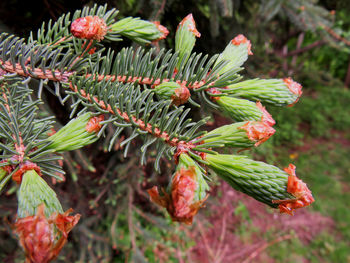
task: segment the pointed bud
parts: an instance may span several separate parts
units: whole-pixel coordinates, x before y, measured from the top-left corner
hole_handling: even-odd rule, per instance
[[[71,31],[72,35],[78,38],[93,40],[101,41],[107,33],[107,26],[105,21],[101,18],[97,16],[85,16],[87,17],[82,17],[77,19],[72,22],[71,27]]]
[[[266,123],[253,121],[249,121],[247,122],[240,122],[228,125],[225,125],[215,129],[206,134],[206,136],[210,136],[209,138],[204,140],[204,143],[208,143],[212,142],[221,143],[223,147],[232,147],[247,148],[255,146],[258,146],[270,138],[276,131]],[[209,135],[217,135],[213,137]]]
[[[250,42],[244,35],[240,34],[230,41],[223,52],[220,55],[217,59],[214,65],[214,67],[222,61],[228,61],[228,65],[227,63],[219,72],[219,76],[230,70],[238,68],[242,66],[244,62],[248,59],[248,55],[252,55],[251,48],[251,44]]]
[[[193,218],[201,207],[203,207],[203,203],[208,198],[206,192],[209,188],[203,177],[201,171],[193,160],[186,154],[180,154],[179,163],[176,172],[173,176],[166,192],[163,189],[163,195],[160,195],[156,186],[148,190],[150,196],[152,201],[161,206],[166,208],[173,221],[183,222],[187,224],[192,224]]]
[[[235,121],[261,121],[266,123],[271,126],[275,124],[275,122],[272,117],[261,104],[259,101],[255,103],[247,100],[234,98],[229,96],[220,96],[215,99],[216,103],[220,106],[219,110],[226,116],[231,118]]]
[[[163,82],[155,87],[154,90],[158,97],[166,100],[171,99],[173,104],[177,106],[178,106],[187,102],[187,101],[191,95],[189,89],[185,86],[179,84],[175,82]]]
[[[219,154],[215,155],[211,154],[207,154],[205,160],[209,163],[208,167],[212,169],[216,174],[230,184],[233,188],[250,196],[261,202],[273,207],[277,208],[277,205],[272,200],[281,200],[294,198],[288,191],[287,193],[288,174],[276,167],[262,162],[251,160],[244,156]]]
[[[110,26],[110,32],[117,33],[130,39],[141,44],[149,44],[154,41],[158,41],[165,38],[168,35],[169,31],[163,26],[158,22],[150,22],[145,20],[141,20],[140,18],[127,17],[118,21]]]
[[[57,132],[48,138],[47,140],[53,142],[45,148],[49,149],[53,149],[57,152],[61,152],[75,150],[90,144],[94,142],[98,139],[97,134],[102,126],[100,122],[104,120],[103,114],[92,118],[92,113],[86,113],[76,118],[73,119],[63,127]]]
[[[292,105],[297,102],[302,93],[302,88],[300,84],[295,82],[290,78],[284,79],[256,79],[248,80],[236,83],[229,85],[226,89],[220,90],[224,93],[231,94],[238,97],[245,98],[251,100],[258,100],[264,103],[272,104],[278,106]]]
[[[72,228],[76,225],[80,218],[79,214],[72,216],[67,215],[72,211],[69,210],[63,214],[53,215],[49,218],[46,217],[44,212],[45,208],[44,203],[38,206],[36,214],[18,219],[14,226],[14,232],[18,235],[20,244],[25,251],[27,262],[47,263],[55,259],[58,255],[60,251],[67,241],[67,237]]]
[[[175,69],[179,70],[183,60],[187,61],[188,57],[189,58],[196,41],[196,37],[200,37],[201,35],[196,28],[196,25],[194,20],[192,14],[188,14],[179,24],[176,32],[175,41],[175,51],[180,53],[179,54],[179,59]]]
[[[315,201],[310,190],[308,188],[306,184],[296,176],[295,171],[296,167],[291,163],[287,168],[283,169],[290,175],[288,177],[287,192],[291,194],[294,198],[293,199],[279,200],[273,200],[272,202],[275,204],[279,204],[278,207],[280,209],[280,213],[287,213],[293,216],[293,210],[301,208],[309,205]]]

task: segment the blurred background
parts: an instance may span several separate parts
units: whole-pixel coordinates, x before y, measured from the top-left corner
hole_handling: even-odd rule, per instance
[[[82,219],[73,231],[69,241],[56,262],[246,262],[350,262],[350,166],[349,162],[350,150],[350,8],[348,0],[139,0],[84,1],[62,0],[1,0],[0,5],[0,31],[6,31],[27,38],[31,30],[35,33],[44,21],[55,20],[64,13],[72,12],[86,5],[104,4],[121,10],[117,18],[132,16],[159,22],[171,31],[167,38],[159,44],[159,48],[173,48],[177,25],[187,14],[192,13],[201,36],[197,41],[194,51],[212,55],[221,52],[232,38],[242,33],[251,41],[253,54],[245,64],[244,78],[282,78],[290,76],[303,85],[303,95],[297,104],[292,107],[280,108],[267,107],[277,123],[275,135],[258,148],[243,153],[282,168],[291,163],[296,164],[298,177],[307,183],[317,201],[310,207],[296,211],[294,216],[282,215],[249,197],[237,192],[219,180],[211,183],[212,189],[206,207],[200,210],[192,227],[173,223],[164,211],[151,204],[145,190],[156,184],[166,186],[173,167],[166,160],[162,161],[162,175],[154,173],[152,155],[147,166],[140,166],[137,142],[127,158],[123,158],[117,143],[113,152],[107,152],[102,139],[83,150],[67,154],[63,165],[66,171],[64,183],[51,182],[65,209],[72,207],[82,215]],[[0,262],[23,262],[23,255],[11,233],[11,228],[17,205],[14,187],[8,187],[0,199]],[[55,97],[48,93],[45,97],[46,103],[45,110],[56,115],[58,123],[65,124],[68,120],[69,110],[59,104]],[[215,114],[206,129],[210,129],[231,122]],[[116,49],[133,44],[126,40],[112,45]]]

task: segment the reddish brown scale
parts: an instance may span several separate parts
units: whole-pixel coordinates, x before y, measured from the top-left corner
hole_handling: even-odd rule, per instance
[[[13,172],[12,179],[18,184],[20,184],[22,180],[22,178],[25,172],[30,170],[34,170],[36,171],[38,175],[42,176],[42,174],[39,166],[36,164],[29,161],[26,161],[26,162],[19,165],[19,169],[14,173]]]
[[[107,33],[107,26],[104,20],[101,18],[97,16],[85,16],[87,17],[82,17],[77,19],[72,22],[71,27],[71,31],[72,35],[78,38],[86,39],[90,39],[99,41],[103,40],[104,37]]]
[[[196,146],[194,144],[190,142],[181,141],[177,143],[177,147],[176,151],[174,155],[174,159],[176,164],[178,163],[178,159],[181,154],[186,153]]]
[[[90,119],[86,125],[85,129],[90,133],[94,132],[97,133],[102,127],[103,126],[99,123],[104,120],[104,115],[100,115],[90,118]]]
[[[46,134],[49,136],[51,136],[55,134],[56,132],[54,128],[51,128],[49,132]]]
[[[275,130],[271,126],[264,122],[259,122],[249,121],[241,127],[237,128],[246,130],[247,134],[247,136],[251,141],[256,142],[253,146],[258,146],[269,139],[275,132]]]
[[[175,90],[175,94],[174,94],[171,96],[172,102],[174,105],[178,106],[183,104],[187,102],[191,95],[189,90],[186,86],[182,85],[182,86],[176,89]]]
[[[155,203],[165,208],[166,208],[172,219],[174,221],[182,222],[186,224],[192,224],[193,218],[201,207],[208,196],[207,196],[202,200],[195,202],[194,201],[195,192],[197,187],[196,176],[195,168],[192,166],[187,169],[183,168],[177,171],[171,182],[171,191],[168,195],[163,189],[163,196],[159,195],[158,188],[155,186],[148,190],[151,200]]]
[[[288,77],[289,78],[284,78],[283,80],[289,89],[293,94],[298,95],[297,99],[291,104],[287,106],[290,107],[297,103],[303,92],[302,91],[302,87],[299,83],[292,80],[292,78]]]
[[[206,90],[208,91],[208,92],[212,94],[221,94],[223,93],[216,88],[210,88]],[[220,99],[220,97],[211,96],[210,99],[214,101],[216,101]]]
[[[252,51],[251,50],[251,44],[250,40],[247,39],[244,35],[240,34],[238,35],[233,39],[231,41],[232,44],[235,45],[239,46],[239,45],[247,43],[248,55],[253,55]]]
[[[152,22],[162,34],[159,38],[151,42],[154,43],[158,42],[158,41],[166,38],[169,33],[168,29],[165,26],[161,25],[159,21],[156,21]]]
[[[293,210],[304,207],[309,205],[315,201],[310,190],[308,188],[306,184],[296,176],[295,171],[296,167],[291,163],[287,168],[283,169],[289,174],[287,186],[287,192],[294,196],[296,199],[278,200],[273,200],[272,203],[279,204],[280,213],[287,213],[293,216]]]
[[[0,167],[0,169],[2,169],[8,174],[10,174],[13,170],[15,168],[11,165],[8,165]],[[6,160],[1,160],[0,163],[4,163],[8,161]]]
[[[271,115],[261,103],[262,102],[258,101],[257,100],[256,105],[261,111],[262,112],[262,116],[261,121],[271,126],[272,126],[276,123],[274,119],[273,119]]]

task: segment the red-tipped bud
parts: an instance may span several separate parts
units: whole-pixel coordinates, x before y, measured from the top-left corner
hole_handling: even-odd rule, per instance
[[[285,168],[285,172],[289,174],[287,186],[287,192],[294,196],[296,199],[278,200],[271,201],[276,204],[279,204],[279,208],[281,213],[287,213],[293,216],[293,210],[304,207],[309,205],[315,201],[310,190],[308,188],[306,184],[296,176],[295,171],[296,167],[292,164]]]
[[[79,214],[72,216],[67,215],[72,211],[69,210],[63,214],[53,215],[48,219],[44,213],[44,203],[37,208],[36,215],[18,219],[14,226],[15,233],[19,236],[19,240],[21,245],[25,251],[27,262],[47,263],[56,258],[67,240],[67,236],[71,229],[76,225],[80,218]]]
[[[161,25],[159,21],[154,21],[152,22],[155,26],[156,24],[157,29],[163,34],[160,37],[153,41],[152,41],[153,43],[158,42],[158,41],[166,38],[169,33],[168,29],[165,26]]]
[[[195,22],[193,18],[192,14],[189,14],[180,22],[178,27],[182,26],[186,24],[187,24],[188,28],[189,31],[193,33],[193,35],[199,38],[201,35],[199,31],[197,30]]]
[[[256,142],[253,146],[258,146],[269,139],[275,132],[275,129],[274,129],[268,124],[264,122],[258,122],[248,121],[246,124],[241,127],[238,128],[246,130],[248,139],[249,139],[254,142]]]
[[[238,35],[233,39],[231,41],[232,44],[238,46],[242,44],[246,44],[247,42],[248,55],[253,55],[252,51],[251,50],[251,44],[250,40],[247,39],[244,35],[240,34]]]
[[[291,104],[287,106],[292,106],[296,103],[297,103],[299,99],[303,92],[302,91],[302,87],[299,83],[292,80],[292,78],[288,77],[289,78],[284,78],[283,80],[289,89],[292,93],[298,96],[297,99]]]
[[[87,17],[82,17],[77,19],[72,22],[71,27],[71,31],[72,35],[78,38],[86,39],[90,39],[99,41],[103,40],[104,37],[107,33],[107,26],[105,21],[101,18],[97,16],[85,16]]]
[[[191,95],[189,90],[187,87],[176,82],[171,81],[169,82],[165,82],[158,85],[154,88],[154,90],[158,97],[162,99],[167,99],[165,100],[171,99],[173,104],[177,106],[178,106],[187,102],[187,101]]]
[[[273,119],[271,115],[261,103],[262,102],[258,101],[257,100],[256,105],[261,111],[262,113],[261,121],[271,126],[272,126],[276,123],[274,119]]]

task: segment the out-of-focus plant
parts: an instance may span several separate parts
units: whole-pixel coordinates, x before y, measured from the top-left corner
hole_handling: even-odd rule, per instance
[[[192,51],[199,33],[192,15],[186,16],[179,24],[175,38],[175,51],[162,49],[158,52],[149,46],[165,38],[169,31],[157,21],[152,22],[131,17],[115,20],[118,13],[116,9],[108,10],[106,6],[94,7],[76,11],[72,16],[64,15],[55,22],[44,24],[37,34],[32,33],[28,40],[4,33],[0,35],[0,154],[0,191],[12,184],[17,184],[18,212],[13,227],[25,252],[27,262],[48,262],[56,258],[67,240],[68,234],[80,219],[80,214],[70,215],[71,209],[64,212],[56,195],[44,179],[50,177],[60,182],[64,173],[60,164],[61,158],[69,158],[69,152],[91,144],[104,135],[104,147],[110,151],[116,148],[124,150],[124,157],[137,157],[141,164],[146,164],[150,154],[153,161],[155,171],[159,171],[164,157],[177,166],[171,177],[167,188],[159,190],[156,186],[148,190],[151,200],[167,210],[172,220],[190,224],[209,195],[210,178],[216,174],[236,189],[284,213],[293,214],[294,210],[311,204],[314,200],[309,189],[295,174],[295,166],[291,165],[284,170],[268,164],[252,160],[242,155],[231,155],[218,153],[231,148],[244,149],[258,146],[274,134],[274,120],[263,105],[291,106],[297,102],[302,93],[300,84],[290,78],[278,79],[256,79],[241,81],[243,77],[239,74],[244,63],[252,53],[250,41],[241,34],[233,38],[222,52],[213,56],[197,54]],[[128,202],[128,214],[126,218],[117,213],[112,224],[117,224],[118,220],[126,221],[129,226],[129,237],[132,247],[133,257],[141,257],[142,253],[138,249],[135,231],[147,233],[140,225],[135,228],[131,227],[135,213],[149,221],[142,211],[133,204],[133,194],[137,185],[128,175],[134,164],[130,159],[129,166],[124,175],[107,178],[112,182],[118,180],[116,195],[123,195],[119,202]],[[53,117],[41,117],[38,109],[44,88],[50,90],[62,104],[67,104],[71,107],[70,121],[56,133],[52,131]],[[198,129],[210,119],[192,120],[189,116],[191,109],[200,107],[223,114],[237,122],[211,131]],[[107,42],[121,41],[125,37],[145,47],[114,50],[103,47]],[[111,233],[111,240],[99,239],[100,251],[108,251],[120,241],[115,233]],[[140,156],[129,151],[133,148],[140,148]],[[82,160],[87,169],[94,170],[87,160]],[[132,142],[141,141],[136,147]],[[72,175],[75,182],[80,178]],[[68,167],[75,164],[67,162]],[[82,227],[79,231],[88,231]],[[33,95],[33,88],[38,98]]]

